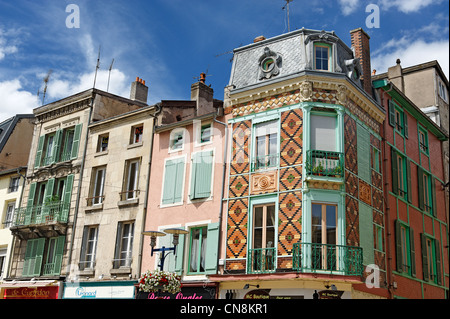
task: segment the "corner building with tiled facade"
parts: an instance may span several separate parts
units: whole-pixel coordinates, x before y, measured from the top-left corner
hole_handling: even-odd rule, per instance
[[[220,282],[220,298],[284,298],[309,299],[333,289],[342,299],[376,297],[384,296],[355,290],[355,286],[364,284],[367,276],[366,266],[376,264],[379,270],[377,286],[385,281],[385,252],[379,244],[384,236],[383,219],[383,179],[381,167],[381,130],[386,111],[374,99],[369,73],[363,74],[362,70],[370,68],[370,60],[367,56],[369,37],[362,29],[351,30],[353,50],[332,32],[303,29],[268,39],[257,37],[252,44],[235,49],[229,85],[225,91],[225,112],[231,132],[231,156],[228,169],[228,187],[226,223],[226,233],[223,237],[223,252],[219,263],[224,271],[212,279]]]

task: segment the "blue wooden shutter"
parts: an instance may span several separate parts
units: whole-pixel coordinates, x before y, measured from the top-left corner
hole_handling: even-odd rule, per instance
[[[37,168],[41,166],[42,154],[44,145],[45,137],[46,136],[40,136],[38,142],[38,146],[35,159],[35,166],[33,167]]]
[[[205,274],[216,274],[217,270],[218,257],[217,252],[218,254],[219,236],[220,226],[219,222],[213,223],[208,224],[207,229],[208,233],[207,234],[206,254],[205,267]]]
[[[74,159],[78,157],[78,152],[80,144],[81,133],[82,129],[82,124],[79,124],[75,126],[74,136],[73,141],[71,153],[71,159]]]
[[[182,195],[182,187],[184,171],[184,163],[183,159],[177,159],[173,160],[167,160],[165,166],[165,173],[164,180],[163,195],[162,204],[172,204],[181,201]]]
[[[196,199],[207,198],[210,196],[211,190],[213,159],[213,152],[211,151],[195,153],[192,160],[191,184],[190,197],[192,199]]]
[[[180,233],[179,238],[179,242],[176,248],[175,264],[175,268],[174,270],[178,275],[182,275],[183,271],[184,259],[185,239],[186,235]],[[185,229],[182,227],[181,227],[181,228]]]
[[[184,176],[184,170],[185,164],[184,159],[182,159],[177,162],[176,169],[176,179],[174,197],[174,203],[177,203],[182,202],[182,195]]]

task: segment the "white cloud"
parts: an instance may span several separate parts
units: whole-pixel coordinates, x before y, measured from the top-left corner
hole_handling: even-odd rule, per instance
[[[8,81],[0,82],[0,121],[4,120],[17,114],[31,114],[33,109],[39,106],[39,104],[37,96],[23,90],[19,79],[16,79]]]
[[[386,72],[389,67],[394,66],[398,57],[401,61],[402,67],[407,67],[435,60],[437,60],[447,78],[449,78],[449,39],[430,42],[419,39],[412,41],[405,37],[400,39],[393,39],[388,42],[381,48],[372,54],[371,63],[372,68],[377,70],[377,74]]]
[[[433,4],[437,4],[442,2],[442,0],[380,0],[380,5],[381,3],[383,10],[388,10],[392,8],[396,8],[400,11],[404,13],[409,13],[416,12],[423,8]]]
[[[9,43],[4,35],[6,35],[8,34],[0,29],[0,61],[5,58],[6,55],[16,53],[18,50],[17,46]]]
[[[354,12],[357,8],[359,3],[359,0],[339,0],[339,3],[341,7],[342,13],[347,16]]]

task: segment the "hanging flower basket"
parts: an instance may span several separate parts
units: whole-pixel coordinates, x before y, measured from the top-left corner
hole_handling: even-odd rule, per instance
[[[148,271],[143,274],[142,275],[139,282],[139,290],[145,292],[157,292],[159,291],[164,292],[168,292],[173,294],[179,292],[181,289],[181,277],[174,273],[163,271],[157,270],[152,271]]]

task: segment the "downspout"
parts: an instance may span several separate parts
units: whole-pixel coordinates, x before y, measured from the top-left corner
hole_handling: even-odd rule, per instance
[[[223,166],[222,185],[221,196],[219,214],[219,232],[218,237],[217,258],[217,263],[216,270],[218,273],[219,269],[219,262],[220,252],[222,233],[222,226],[223,204],[224,197],[225,181],[226,167],[227,159],[228,137],[228,127],[226,123],[221,122],[216,119],[215,115],[213,121],[224,126],[225,130],[225,138],[224,153]]]
[[[148,199],[149,195],[149,187],[151,171],[151,167],[153,150],[154,136],[154,132],[156,125],[156,116],[160,113],[162,109],[160,105],[156,103],[157,110],[154,115],[150,114],[153,118],[153,125],[151,142],[150,146],[150,150],[148,166],[147,178],[146,187],[145,198],[144,202],[143,215],[141,230],[140,234],[141,238],[139,245],[139,251],[138,260],[137,273],[139,277],[141,273],[142,264],[143,248],[144,235],[141,234],[145,231],[146,218],[147,216]]]
[[[388,198],[389,194],[387,187],[389,184],[386,178],[387,172],[386,144],[386,140],[385,136],[387,129],[387,122],[385,118],[383,130],[384,129],[382,137],[382,144],[384,156],[383,157],[383,169],[385,173],[384,180],[384,202],[385,208],[384,221],[386,229],[386,238],[387,244],[386,244],[387,266],[387,287],[391,300],[394,294],[393,293],[392,274],[392,270],[391,262],[392,264],[391,245],[391,235],[389,219],[390,209],[389,202]],[[383,105],[385,94],[389,92],[393,89],[391,81],[389,82],[390,88],[386,91],[382,91],[381,100],[381,104]]]
[[[85,162],[85,158],[87,150],[89,133],[89,125],[91,124],[91,120],[93,109],[95,90],[93,89],[90,108],[89,113],[88,121],[86,129],[86,133],[84,149],[83,154],[82,161],[80,169],[80,175],[77,193],[77,195],[74,213],[74,219],[73,221],[71,239],[69,245],[70,245],[68,259],[66,274],[66,279],[70,273],[71,260],[72,256],[75,233],[77,221],[77,218],[80,200],[81,194],[81,190],[83,174]]]

